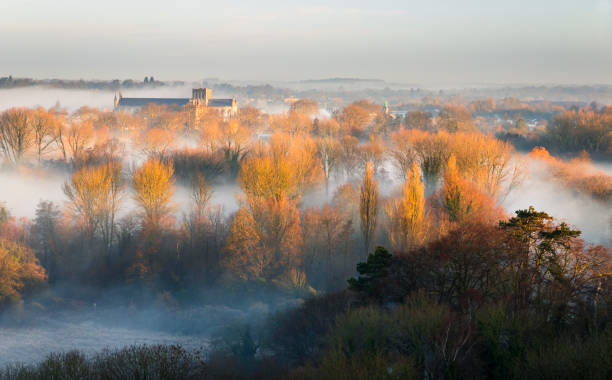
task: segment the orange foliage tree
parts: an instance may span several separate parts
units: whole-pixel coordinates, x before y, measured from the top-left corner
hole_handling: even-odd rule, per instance
[[[439,199],[441,207],[448,219],[452,223],[461,223],[471,220],[477,220],[490,223],[497,221],[503,216],[499,208],[492,199],[478,190],[478,188],[469,181],[462,177],[458,169],[455,156],[452,154],[448,161],[444,175],[444,183],[439,193]]]
[[[392,199],[385,204],[385,210],[388,220],[388,237],[393,250],[406,252],[421,243],[424,237],[425,225],[425,193],[424,184],[421,179],[418,166],[415,162],[412,168],[408,170],[400,199]]]
[[[136,169],[134,173],[132,186],[135,194],[135,200],[141,209],[144,216],[144,225],[157,229],[164,218],[166,218],[172,210],[172,198],[174,191],[173,167],[171,163],[166,163],[158,159],[154,158],[148,160],[140,167]]]
[[[110,248],[114,236],[115,218],[120,206],[125,187],[121,177],[121,166],[113,161],[105,164],[92,167],[84,166],[73,173],[69,181],[66,181],[63,187],[64,192],[70,201],[69,208],[73,215],[78,218],[89,240],[93,240],[95,233],[100,230],[106,249]]]
[[[2,238],[0,241],[0,305],[5,306],[21,299],[22,295],[27,294],[43,284],[47,277],[44,269],[39,264],[34,253],[30,248],[19,243]]]
[[[365,255],[369,252],[376,236],[376,231],[378,219],[379,203],[378,182],[374,177],[374,170],[372,165],[369,161],[366,165],[365,173],[360,190],[360,205],[359,210],[361,231],[364,243]]]

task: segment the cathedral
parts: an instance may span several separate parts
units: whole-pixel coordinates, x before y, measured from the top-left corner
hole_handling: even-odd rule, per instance
[[[208,88],[198,88],[192,90],[192,98],[131,98],[123,97],[120,92],[119,95],[115,95],[114,102],[114,109],[134,112],[149,104],[163,105],[180,108],[189,113],[189,119],[195,122],[197,122],[202,114],[208,109],[211,108],[220,112],[224,118],[230,118],[236,115],[238,110],[236,97],[228,99],[216,99],[212,98],[212,90]]]

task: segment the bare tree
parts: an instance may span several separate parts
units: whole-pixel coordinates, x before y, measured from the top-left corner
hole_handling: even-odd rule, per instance
[[[52,146],[56,141],[56,131],[58,122],[52,113],[49,112],[42,108],[38,108],[34,113],[32,123],[32,127],[34,135],[34,144],[36,148],[38,161],[40,163],[42,157]]]
[[[32,146],[34,142],[34,135],[32,127],[32,112],[24,108],[12,108],[0,114],[0,148],[8,161],[15,164],[18,163]]]

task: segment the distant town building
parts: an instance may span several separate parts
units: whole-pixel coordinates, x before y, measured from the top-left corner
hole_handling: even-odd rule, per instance
[[[123,97],[120,92],[114,99],[114,109],[134,112],[150,104],[179,107],[190,114],[190,120],[198,121],[200,116],[210,108],[217,110],[227,119],[236,115],[238,111],[237,101],[235,97],[228,99],[216,99],[212,98],[212,90],[208,88],[198,88],[192,90],[192,98],[133,98]]]

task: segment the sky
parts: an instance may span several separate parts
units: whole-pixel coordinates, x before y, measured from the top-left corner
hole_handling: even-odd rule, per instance
[[[373,78],[396,82],[422,84],[577,84],[612,83],[612,0],[516,0],[512,1],[440,0],[312,1],[282,0],[236,1],[232,0],[201,1],[191,0],[0,0],[0,76],[86,79],[143,78],[150,75],[163,80],[197,80],[207,78],[231,80],[280,81],[342,77]]]

